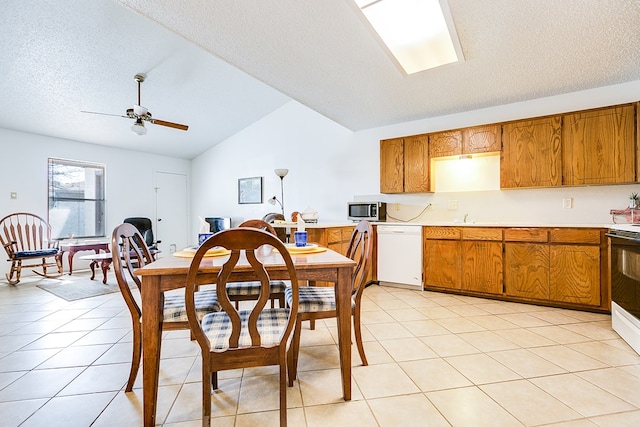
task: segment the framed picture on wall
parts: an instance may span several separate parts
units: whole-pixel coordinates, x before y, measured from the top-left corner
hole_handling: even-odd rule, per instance
[[[262,177],[250,177],[248,178],[242,178],[238,179],[238,204],[260,204],[263,202],[262,181]]]

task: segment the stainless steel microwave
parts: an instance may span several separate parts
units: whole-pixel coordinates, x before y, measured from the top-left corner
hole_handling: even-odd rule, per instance
[[[352,221],[358,221],[363,220],[381,222],[386,221],[386,202],[348,202],[348,219]]]

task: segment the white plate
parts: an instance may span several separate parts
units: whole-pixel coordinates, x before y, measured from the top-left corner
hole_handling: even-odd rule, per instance
[[[285,243],[285,246],[289,249],[297,249],[301,250],[308,249],[316,248],[318,245],[314,243],[308,243],[304,246],[296,246],[296,244],[294,243]]]

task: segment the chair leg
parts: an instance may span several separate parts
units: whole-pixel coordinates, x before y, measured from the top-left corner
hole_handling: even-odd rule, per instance
[[[10,270],[10,273],[6,275],[8,282],[12,285],[16,285],[20,280],[21,265],[21,261],[17,261],[13,260],[12,263]],[[16,275],[17,273],[16,280],[12,280],[15,273]]]
[[[366,357],[363,344],[360,317],[360,312],[359,307],[354,310],[353,316],[355,337],[356,339],[356,343],[362,364],[365,366],[369,366]]]
[[[211,371],[211,380],[212,390],[217,390],[218,388],[218,380],[217,371],[213,371],[212,373]]]
[[[211,372],[210,369],[209,361],[204,359],[209,356],[204,354],[202,362],[202,427],[209,427],[211,422],[211,399],[212,383],[211,381],[216,372]]]
[[[288,356],[289,372],[289,387],[293,386],[293,382],[297,377],[297,368],[299,355],[301,320],[297,317],[295,327],[293,333],[293,338],[290,347]]]
[[[133,340],[132,359],[130,373],[128,381],[125,390],[127,392],[131,392],[136,379],[140,364],[141,360],[142,346],[141,331],[141,327],[139,322],[137,319],[133,321]]]
[[[282,427],[287,427],[287,401],[286,397],[287,393],[287,373],[285,356],[280,362],[280,425]]]

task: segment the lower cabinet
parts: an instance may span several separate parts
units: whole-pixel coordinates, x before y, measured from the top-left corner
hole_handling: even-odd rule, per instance
[[[550,264],[549,273],[550,281],[549,298],[553,301],[599,306],[601,301],[600,282],[600,248],[596,246],[570,245],[559,245],[550,247]]]
[[[346,255],[350,241],[355,225],[343,226],[316,228],[306,228],[308,235],[308,241],[314,243],[324,246],[341,254]],[[377,268],[377,252],[376,247],[377,241],[374,231],[373,250],[373,256],[367,281],[375,281]],[[319,286],[333,286],[333,284],[328,282],[315,282]]]
[[[424,227],[424,260],[425,288],[447,290],[474,295],[483,294],[518,301],[540,303],[565,307],[586,308],[609,310],[607,273],[608,255],[604,229],[588,228],[493,228],[471,227]]]
[[[459,228],[451,227],[423,227],[424,244],[423,249],[423,263],[425,286],[430,286],[448,289],[453,289],[457,290],[461,289],[461,244],[460,240],[461,232]]]
[[[503,288],[503,263],[502,228],[481,228],[471,227],[462,229],[462,289],[464,290],[489,294],[502,294]]]
[[[549,300],[549,247],[547,244],[531,243],[519,243],[509,242],[505,244],[505,295],[530,299],[545,300]]]

